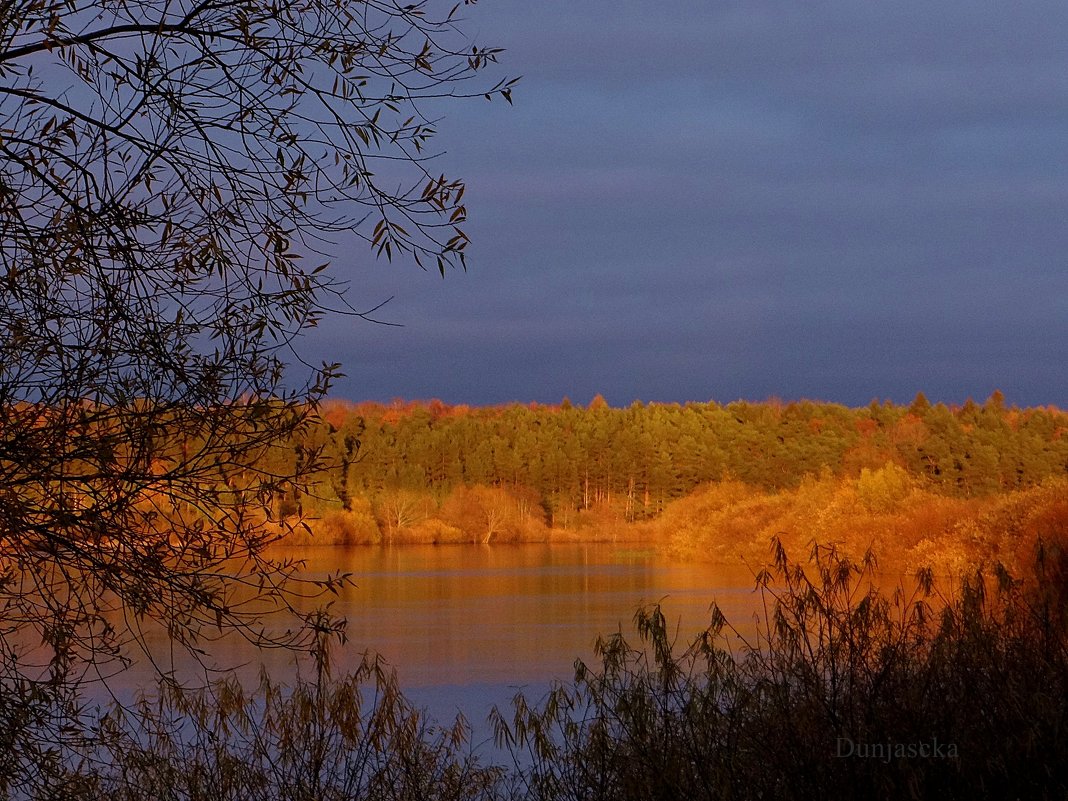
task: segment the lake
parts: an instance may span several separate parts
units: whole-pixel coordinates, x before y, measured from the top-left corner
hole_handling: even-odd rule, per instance
[[[554,679],[570,679],[576,657],[593,663],[596,637],[622,630],[631,638],[633,613],[641,605],[660,601],[669,624],[678,628],[680,645],[688,642],[708,625],[710,605],[715,599],[729,621],[746,633],[752,632],[754,615],[762,605],[749,567],[680,563],[635,544],[527,544],[340,548],[328,547],[301,549],[308,578],[338,571],[351,572],[357,586],[344,589],[335,601],[334,611],[348,619],[348,645],[337,655],[337,668],[356,662],[365,650],[375,650],[396,668],[402,690],[418,706],[424,707],[441,722],[450,721],[460,710],[474,726],[476,738],[489,736],[483,724],[492,704],[506,705],[520,687],[532,699],[541,698]],[[230,643],[213,654],[220,664],[265,662],[274,675],[292,672],[293,657],[276,652],[258,654],[242,644]],[[131,683],[151,678],[136,669],[129,674]]]
[[[336,611],[348,619],[349,651],[354,653],[373,648],[397,668],[400,684],[408,696],[440,718],[461,710],[471,720],[483,719],[491,704],[507,702],[520,686],[536,697],[544,693],[553,679],[570,679],[576,658],[593,661],[595,639],[621,629],[630,636],[634,612],[640,605],[660,601],[669,624],[677,624],[681,642],[687,642],[709,624],[709,606],[715,599],[729,620],[749,631],[761,596],[754,592],[754,574],[749,568],[680,563],[633,545],[530,544],[509,546],[416,546],[395,548],[311,549],[304,553],[310,575],[339,569],[352,572],[357,585],[341,594]]]

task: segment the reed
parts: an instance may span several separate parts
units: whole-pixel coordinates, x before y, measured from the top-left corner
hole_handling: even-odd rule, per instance
[[[23,775],[6,789],[5,798],[111,799],[115,801],[269,801],[339,801],[344,798],[389,801],[474,801],[501,797],[502,769],[482,766],[467,746],[468,726],[460,717],[447,729],[435,724],[408,703],[397,686],[394,673],[378,659],[368,655],[355,670],[338,679],[331,678],[325,661],[320,660],[315,677],[300,678],[290,687],[262,675],[257,687],[248,691],[231,677],[194,692],[163,681],[152,694],[127,707],[115,705],[53,754],[54,758],[33,775]]]
[[[32,753],[0,752],[0,795],[12,798],[225,801],[244,799],[389,799],[393,801],[621,801],[653,799],[742,799],[1065,798],[1068,794],[1068,657],[1065,608],[1068,555],[1053,544],[1043,542],[1028,580],[1015,579],[1001,568],[975,573],[950,593],[940,592],[930,572],[920,572],[911,590],[879,588],[874,556],[853,562],[832,547],[813,546],[806,563],[796,563],[776,541],[771,566],[757,578],[765,602],[756,637],[744,638],[713,606],[708,629],[688,645],[678,643],[658,605],[637,611],[634,635],[615,634],[598,640],[596,665],[577,663],[573,680],[558,684],[536,703],[518,694],[509,709],[491,715],[503,764],[488,764],[469,747],[469,728],[462,718],[442,727],[406,701],[391,670],[371,655],[345,675],[334,677],[326,626],[314,652],[314,670],[287,687],[264,675],[252,690],[230,677],[196,692],[166,683],[128,708],[114,705],[103,714],[73,713],[69,700],[41,695],[30,706],[0,705],[5,732],[15,725],[34,728],[40,748]]]
[[[1012,579],[1002,570],[972,575],[950,598],[938,592],[929,573],[920,574],[914,591],[885,592],[876,587],[873,557],[854,563],[831,548],[814,546],[807,565],[793,563],[776,542],[774,564],[758,578],[766,609],[756,641],[747,641],[713,608],[710,628],[687,647],[678,647],[658,606],[637,611],[635,644],[619,633],[598,642],[599,665],[577,664],[573,681],[556,686],[539,705],[517,695],[509,712],[494,711],[497,742],[511,751],[522,798],[549,801],[606,799],[740,799],[1065,798],[1068,790],[1068,655],[1058,607],[1065,595]],[[1035,575],[1049,574],[1040,563]]]

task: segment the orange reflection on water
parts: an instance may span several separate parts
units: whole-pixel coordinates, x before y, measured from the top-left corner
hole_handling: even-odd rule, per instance
[[[357,586],[343,592],[335,610],[348,618],[349,649],[353,653],[372,648],[397,667],[403,686],[514,682],[538,682],[570,676],[575,658],[592,659],[595,639],[622,629],[629,636],[634,612],[640,605],[661,601],[669,623],[678,623],[681,642],[688,641],[709,623],[709,606],[715,599],[729,619],[744,629],[761,603],[748,568],[676,563],[652,553],[610,545],[535,544],[512,546],[418,546],[388,549],[310,549],[303,554],[312,575],[342,569],[353,573]]]

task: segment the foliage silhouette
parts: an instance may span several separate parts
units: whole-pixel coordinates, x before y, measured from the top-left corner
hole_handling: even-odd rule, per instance
[[[319,255],[339,236],[361,237],[378,256],[412,258],[427,269],[464,265],[464,183],[429,171],[426,162],[440,102],[464,95],[510,97],[511,81],[485,86],[476,76],[500,51],[469,44],[451,4],[250,0],[15,0],[0,4],[0,659],[6,759],[37,745],[13,740],[23,718],[46,720],[71,706],[78,682],[118,669],[149,626],[160,625],[175,644],[195,649],[203,639],[235,629],[253,640],[289,646],[307,645],[306,634],[267,636],[259,621],[273,609],[288,609],[293,565],[263,553],[282,526],[279,509],[323,462],[321,448],[301,446],[338,365],[310,368],[295,349],[295,339],[331,310],[356,314]]]

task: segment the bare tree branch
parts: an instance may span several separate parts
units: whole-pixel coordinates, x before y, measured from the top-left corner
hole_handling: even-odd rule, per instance
[[[70,685],[122,663],[149,625],[162,626],[174,642],[189,646],[235,629],[256,642],[300,646],[300,637],[264,636],[262,619],[272,609],[295,609],[291,580],[295,567],[265,550],[290,524],[276,513],[277,501],[321,466],[321,452],[293,453],[339,367],[329,364],[299,373],[295,339],[331,308],[353,309],[316,253],[334,235],[360,236],[379,257],[408,257],[441,271],[465,264],[463,182],[429,171],[426,161],[441,97],[509,95],[513,81],[479,86],[478,73],[496,61],[499,50],[470,46],[448,4],[318,0],[3,0],[0,4],[0,668],[0,689]]]

